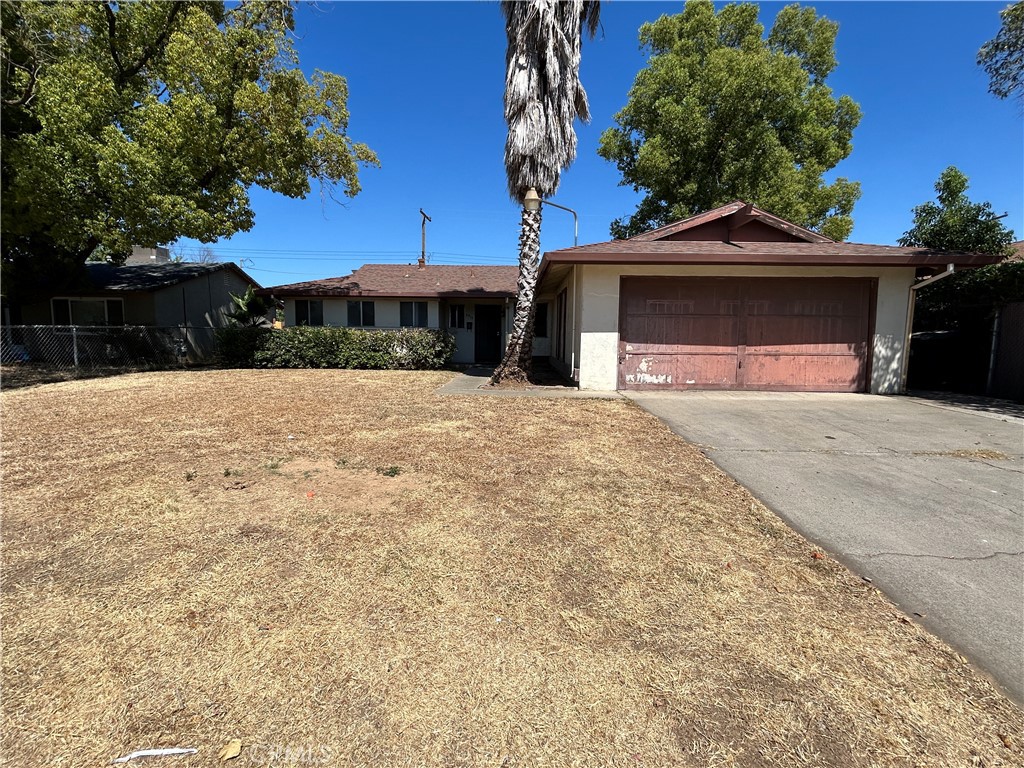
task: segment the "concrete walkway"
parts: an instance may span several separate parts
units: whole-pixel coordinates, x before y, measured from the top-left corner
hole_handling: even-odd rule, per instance
[[[443,395],[475,395],[507,397],[616,399],[621,397],[619,392],[582,391],[573,386],[565,385],[544,386],[540,385],[530,385],[523,387],[492,387],[487,384],[494,371],[494,367],[474,366],[456,375],[454,379],[440,387],[436,392]]]
[[[686,392],[682,393],[630,393],[630,397],[681,436],[698,445],[715,462],[785,519],[789,524],[885,591],[908,615],[942,637],[987,672],[1019,703],[1024,703],[1024,421],[1010,410],[995,408],[982,411],[913,398],[811,393]]]

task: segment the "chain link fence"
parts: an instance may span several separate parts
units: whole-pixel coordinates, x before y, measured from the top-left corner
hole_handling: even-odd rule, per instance
[[[144,370],[178,368],[212,362],[216,347],[215,328],[183,327],[122,326],[47,326],[5,325],[0,328],[0,386],[7,388],[32,384]]]

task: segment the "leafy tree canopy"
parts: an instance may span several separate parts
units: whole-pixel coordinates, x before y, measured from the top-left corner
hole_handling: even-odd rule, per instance
[[[2,93],[2,251],[5,280],[47,281],[71,272],[99,247],[115,261],[124,260],[133,245],[152,246],[188,236],[207,243],[252,227],[254,218],[247,191],[251,184],[292,197],[305,197],[314,180],[349,197],[359,192],[358,167],[379,162],[372,150],[348,137],[347,83],[342,76],[317,70],[308,81],[301,71],[290,37],[295,24],[291,2],[249,0],[229,5],[222,2],[2,2],[0,86]]]
[[[913,226],[899,240],[899,245],[1010,256],[1014,233],[1003,225],[989,202],[973,203],[966,194],[969,184],[968,177],[955,167],[951,166],[943,171],[935,185],[938,200],[927,202],[915,208]],[[988,323],[994,311],[1010,301],[1024,301],[1024,262],[1003,262],[993,265],[959,272],[920,291],[915,318],[915,330],[934,330],[963,328]]]
[[[729,4],[716,13],[711,0],[692,0],[679,15],[665,16],[640,28],[640,45],[650,53],[649,65],[637,75],[626,106],[615,116],[616,126],[603,133],[598,154],[617,165],[624,184],[647,193],[634,214],[611,224],[614,237],[628,237],[739,198],[840,241],[852,231],[851,211],[860,194],[859,184],[840,177],[827,185],[822,176],[850,154],[852,133],[860,119],[860,107],[846,95],[835,99],[825,81],[836,65],[834,46],[838,25],[816,14],[813,9],[791,5],[781,9],[767,38],[755,4]]]
[[[943,171],[935,185],[937,199],[915,207],[913,225],[899,240],[899,245],[1000,255],[1009,255],[1014,236],[1012,230],[1007,229],[993,211],[991,202],[977,203],[971,201],[966,194],[969,184],[968,177],[955,167],[951,166]]]
[[[983,45],[978,54],[978,62],[990,77],[989,91],[1000,98],[1016,97],[1024,104],[1024,0],[1022,0],[1006,7],[1000,14],[1002,23],[997,36]]]

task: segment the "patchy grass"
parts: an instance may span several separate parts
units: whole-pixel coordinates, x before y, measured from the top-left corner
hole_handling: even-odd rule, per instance
[[[216,765],[216,751],[231,738],[243,739],[239,765],[411,765],[1020,766],[1024,715],[951,649],[906,619],[877,591],[813,549],[699,453],[627,401],[435,397],[448,374],[344,371],[210,371],[142,374],[3,392],[3,755],[11,765],[94,766],[139,748],[199,746],[194,757],[166,758],[178,766]]]

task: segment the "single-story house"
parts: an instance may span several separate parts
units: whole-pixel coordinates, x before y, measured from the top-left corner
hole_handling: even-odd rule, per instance
[[[120,265],[99,262],[85,264],[86,274],[84,281],[72,290],[63,291],[43,300],[17,306],[19,317],[11,319],[14,324],[67,326],[138,325],[165,327],[186,326],[198,328],[222,327],[228,324],[227,313],[234,307],[230,294],[241,295],[251,286],[255,289],[261,287],[239,267],[230,262],[206,264],[178,262],[146,263]]]
[[[547,252],[543,257],[537,299],[551,304],[550,360],[554,366],[577,381],[581,389],[602,390],[717,389],[894,393],[903,390],[914,286],[917,279],[954,269],[977,267],[999,260],[990,256],[923,249],[838,242],[785,221],[741,200],[631,238]]]
[[[241,295],[251,286],[255,289],[261,287],[239,267],[229,262],[208,264],[160,262],[119,265],[99,262],[86,264],[84,277],[74,288],[61,290],[48,297],[20,303],[15,296],[5,311],[4,323],[9,326],[73,326],[80,327],[142,326],[169,330],[157,332],[175,343],[190,360],[200,360],[215,348],[213,329],[229,325],[228,312],[235,308],[230,294]],[[25,347],[33,359],[60,358],[66,345],[52,340],[58,337],[65,342],[68,331],[57,328],[53,337],[42,330],[7,332],[3,341],[12,348]],[[109,332],[78,330],[79,345],[103,346]]]
[[[408,327],[446,329],[452,333],[456,342],[455,363],[492,363],[500,361],[512,322],[517,291],[518,266],[474,266],[425,264],[412,265],[366,264],[347,276],[316,280],[266,288],[259,292],[284,302],[285,325],[307,325],[382,329]],[[548,355],[546,317],[540,317],[537,324],[540,338],[535,354]]]

